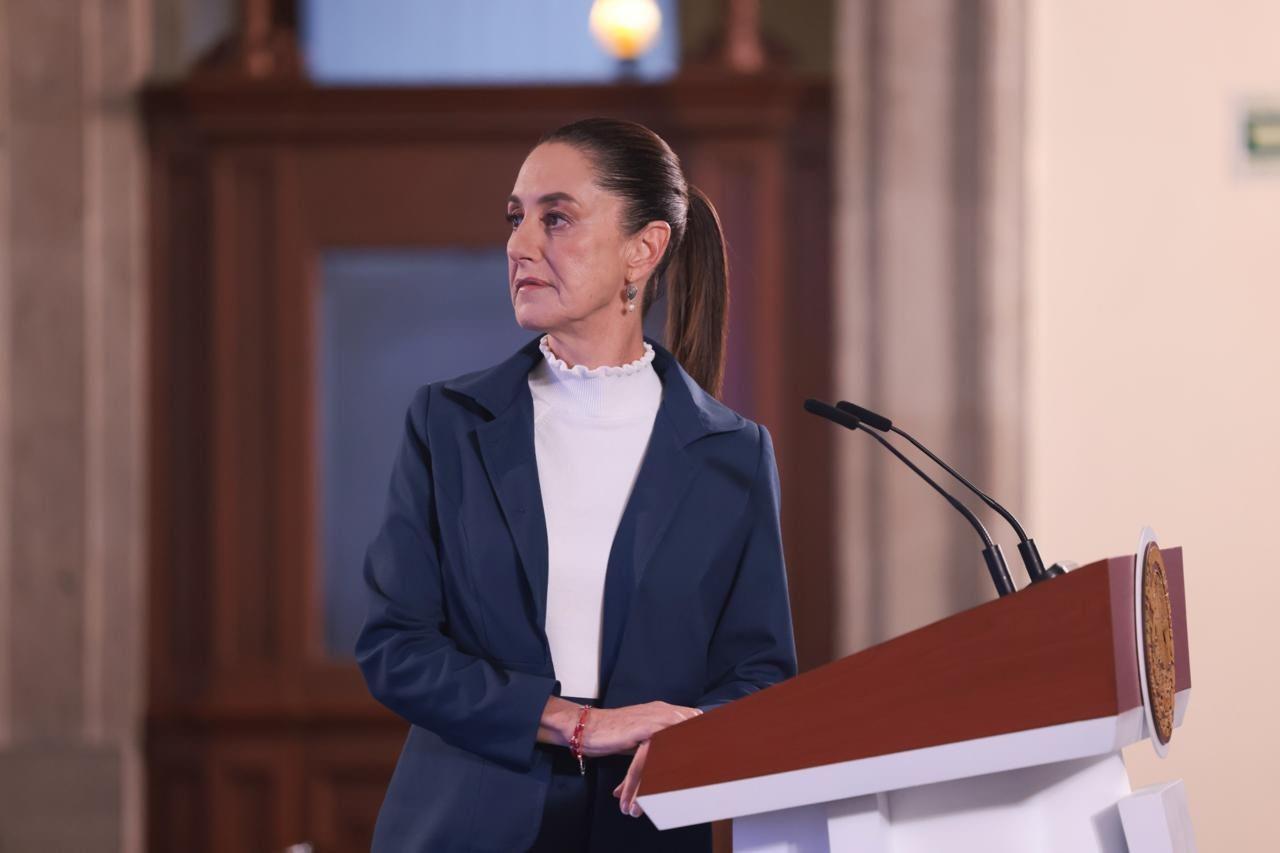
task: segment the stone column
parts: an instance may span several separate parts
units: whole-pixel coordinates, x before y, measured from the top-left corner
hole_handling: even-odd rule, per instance
[[[142,851],[144,806],[140,734],[145,705],[145,417],[146,367],[144,159],[134,95],[160,55],[160,74],[177,73],[210,36],[202,31],[217,26],[225,3],[178,0],[86,0],[76,3],[6,0],[0,3],[0,850]]]
[[[850,0],[836,5],[836,234],[837,386],[847,398],[882,411],[1017,510],[1022,486],[1022,190],[1022,0]],[[848,433],[839,443],[841,582],[837,650],[847,654],[993,597],[975,533],[941,498],[866,437]],[[1017,564],[1012,538],[985,512],[988,525]],[[1011,564],[1016,582],[1025,584],[1026,574]]]

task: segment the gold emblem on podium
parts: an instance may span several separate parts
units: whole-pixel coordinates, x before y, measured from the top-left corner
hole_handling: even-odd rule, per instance
[[[1173,623],[1164,560],[1153,533],[1148,529],[1143,532],[1136,561],[1135,586],[1139,664],[1146,718],[1156,750],[1162,757],[1172,736],[1175,718],[1175,650],[1173,634]]]
[[[1147,690],[1155,725],[1155,732],[1161,743],[1168,743],[1172,735],[1174,716],[1175,675],[1174,666],[1174,645],[1172,631],[1172,617],[1163,558],[1157,544],[1153,542],[1148,545],[1145,553],[1142,591],[1144,647],[1147,676]]]

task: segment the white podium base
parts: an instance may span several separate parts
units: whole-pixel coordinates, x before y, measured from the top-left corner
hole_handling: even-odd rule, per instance
[[[1132,793],[1120,751],[1106,755],[1065,761],[736,818],[732,821],[734,853],[933,853],[942,850],[962,853],[1145,853],[1149,851],[1194,851],[1185,799],[1177,782],[1162,788],[1158,797],[1148,788],[1134,797],[1135,808],[1122,825],[1119,803]]]

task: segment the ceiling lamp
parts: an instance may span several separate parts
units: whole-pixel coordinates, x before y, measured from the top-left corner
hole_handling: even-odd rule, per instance
[[[662,17],[656,0],[595,0],[590,10],[589,25],[593,35],[612,55],[621,60],[634,60],[651,46],[660,30]]]

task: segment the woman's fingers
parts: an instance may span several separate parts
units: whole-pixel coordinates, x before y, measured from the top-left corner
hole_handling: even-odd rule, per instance
[[[649,746],[649,741],[646,737],[637,747],[634,756],[622,781],[613,791],[614,796],[619,798],[619,807],[621,812],[637,818],[644,815],[644,810],[635,799],[637,795],[643,769]],[[673,723],[686,720],[704,713],[701,709],[667,705],[667,709],[676,716]]]
[[[633,780],[635,763],[634,759],[619,787],[619,809],[624,814],[628,814],[630,809],[630,800],[634,795],[635,786]]]
[[[621,785],[620,800],[620,809],[622,813],[637,817],[643,814],[643,810],[635,800],[638,789],[649,744],[646,741],[639,746]]]
[[[702,713],[701,709],[691,707],[674,705],[661,701],[649,703],[649,705],[655,713],[649,718],[640,734],[641,739],[647,739],[658,731],[689,719]]]

